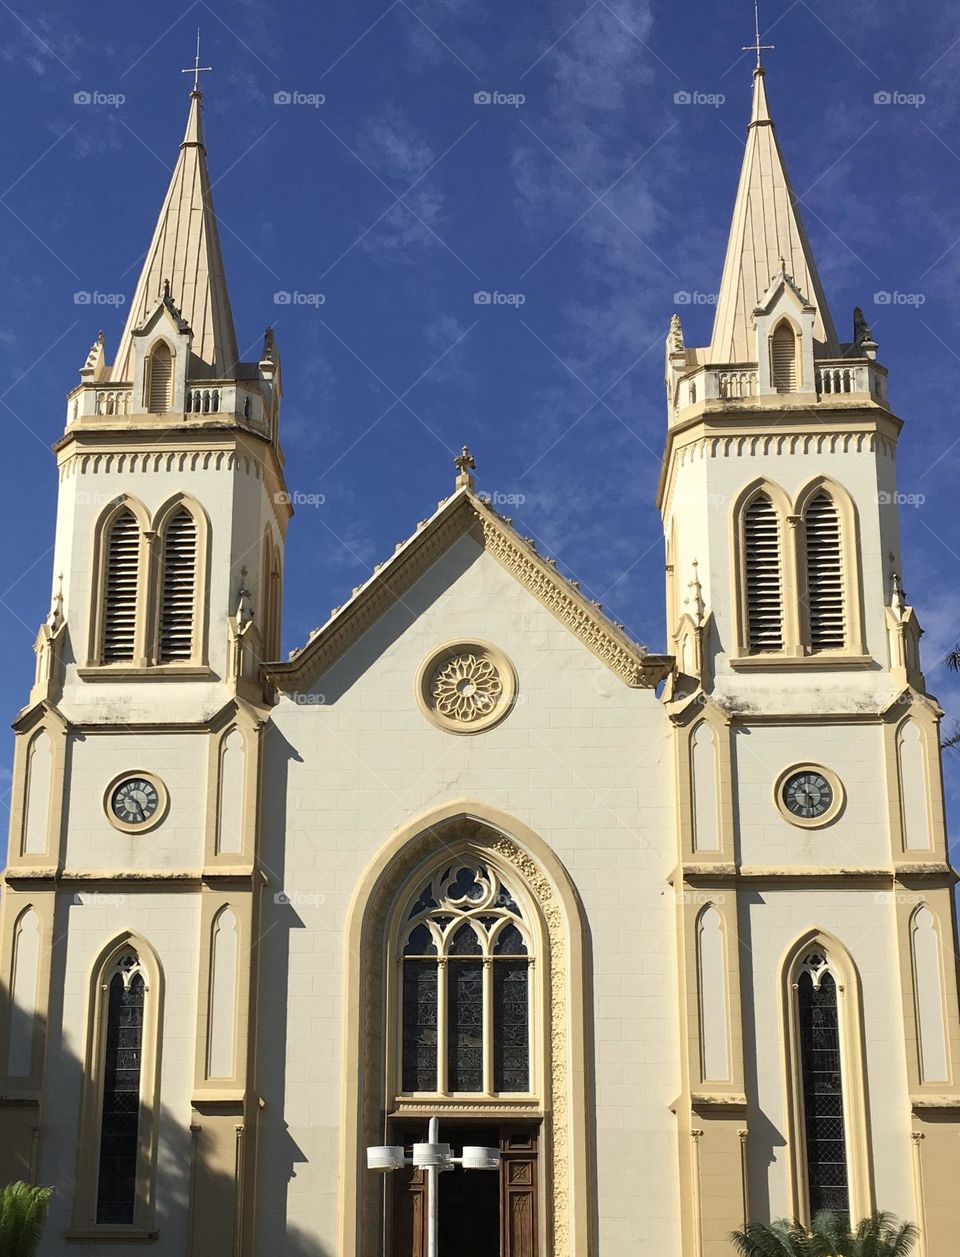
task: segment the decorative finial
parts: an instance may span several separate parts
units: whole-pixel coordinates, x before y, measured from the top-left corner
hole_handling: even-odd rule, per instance
[[[473,490],[475,486],[475,480],[471,473],[476,467],[476,462],[468,447],[464,445],[460,454],[454,460],[454,464],[458,471],[454,488],[459,489],[463,487]]]
[[[685,346],[681,320],[679,314],[675,313],[671,317],[669,338],[670,344],[670,352],[675,353],[683,353]]]
[[[892,595],[892,608],[898,617],[902,619],[907,604],[906,599],[906,595],[899,574],[893,571],[892,576],[893,597]]]
[[[698,567],[698,561],[695,557],[692,561],[693,578],[688,584],[688,588],[693,590],[692,602],[696,612],[695,621],[698,628],[703,626],[705,605],[702,595],[702,585],[699,578]],[[684,601],[688,606],[692,600],[688,598]]]
[[[198,27],[197,35],[195,63],[193,67],[185,68],[180,71],[183,73],[194,73],[193,93],[199,93],[199,74],[202,72],[212,71],[213,67],[200,65],[200,30]]]
[[[50,612],[47,619],[47,624],[52,631],[56,632],[64,621],[63,610],[63,576],[61,572],[57,577],[58,582],[57,589],[54,595]]]
[[[240,574],[240,586],[238,592],[238,602],[235,617],[237,625],[242,627],[254,619],[254,610],[251,595],[247,585],[248,568],[242,567]]]
[[[761,40],[759,17],[759,0],[755,0],[755,43],[752,45],[743,46],[741,51],[754,51],[756,54],[756,72],[763,72],[761,52],[765,50],[772,50],[776,47],[773,45],[762,45]]]

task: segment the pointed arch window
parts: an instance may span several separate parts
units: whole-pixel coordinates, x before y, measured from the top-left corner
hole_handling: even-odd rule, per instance
[[[776,327],[770,342],[771,366],[771,375],[774,387],[777,392],[796,392],[798,387],[797,336],[788,321],[784,320]]]
[[[101,658],[103,663],[125,662],[134,660],[136,644],[140,578],[140,528],[133,512],[126,508],[117,514],[109,529],[106,545],[106,561]]]
[[[153,351],[149,360],[147,378],[147,411],[152,414],[165,414],[171,409],[173,373],[173,356],[169,347],[165,342],[159,341]]]
[[[401,1086],[406,1093],[498,1095],[531,1091],[531,937],[512,892],[489,866],[473,863],[454,863],[422,886],[404,921],[402,939],[401,1026]]]
[[[823,949],[813,948],[803,956],[797,976],[797,1015],[803,1115],[803,1135],[809,1214],[811,1218],[820,1210],[829,1209],[845,1217],[849,1215],[850,1203],[840,1017],[837,980]]]
[[[101,1224],[132,1224],[135,1220],[141,1125],[141,1072],[144,1028],[145,984],[138,953],[130,947],[120,953],[104,980],[106,1013],[102,1065],[103,1077],[96,1206],[96,1223]]]
[[[776,652],[784,648],[780,519],[771,498],[765,493],[758,493],[749,504],[744,514],[743,541],[744,548],[743,565],[746,585],[745,596],[748,646],[751,653]]]
[[[182,508],[176,512],[165,529],[163,541],[162,579],[158,658],[161,663],[179,662],[191,659],[194,653],[197,582],[197,522],[189,510]]]
[[[846,643],[843,554],[840,516],[833,498],[826,490],[821,490],[809,503],[804,512],[804,529],[806,552],[806,584],[811,650],[816,651],[843,649]]]

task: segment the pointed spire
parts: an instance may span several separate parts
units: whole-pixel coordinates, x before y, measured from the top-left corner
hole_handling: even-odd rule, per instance
[[[840,352],[830,312],[800,215],[799,206],[785,166],[768,106],[763,66],[754,70],[752,111],[718,299],[709,358],[716,363],[751,362],[757,357],[752,314],[774,278],[784,271],[792,277],[794,285],[815,308],[814,340],[827,347],[829,356]]]
[[[163,299],[172,303],[193,334],[192,350],[195,372],[213,377],[230,376],[238,358],[235,333],[211,192],[203,138],[201,92],[195,88],[190,92],[190,105],[184,137],[130,308],[112,373],[113,380],[130,380],[133,368],[132,333],[149,319]]]

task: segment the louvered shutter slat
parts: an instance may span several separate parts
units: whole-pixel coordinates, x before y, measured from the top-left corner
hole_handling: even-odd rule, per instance
[[[172,356],[168,347],[161,343],[157,347],[151,357],[150,362],[148,409],[150,413],[159,414],[166,413],[170,408],[172,373]]]
[[[132,512],[124,511],[115,521],[110,531],[107,549],[107,564],[102,658],[105,663],[132,661],[134,654],[138,593],[140,536],[136,520]]]
[[[841,537],[839,516],[835,505],[829,495],[821,492],[810,504],[805,515],[808,603],[811,647],[816,651],[844,648],[845,643],[845,618]]]
[[[193,653],[194,610],[196,587],[196,556],[197,534],[196,522],[189,512],[181,511],[171,521],[165,535],[163,557],[163,581],[160,624],[160,662],[171,662],[189,660]]]
[[[774,333],[772,340],[772,370],[774,386],[778,392],[795,392],[797,387],[796,348],[796,336],[788,324],[781,323]]]
[[[779,651],[783,649],[782,604],[779,523],[776,511],[768,497],[760,495],[747,508],[744,522],[745,562],[749,648],[754,653]]]

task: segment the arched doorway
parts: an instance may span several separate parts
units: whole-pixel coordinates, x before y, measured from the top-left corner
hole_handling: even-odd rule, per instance
[[[395,834],[369,866],[354,896],[348,919],[341,1232],[343,1257],[412,1257],[422,1243],[419,1185],[414,1174],[396,1175],[387,1183],[365,1171],[365,1146],[423,1139],[429,1116],[439,1116],[443,1141],[497,1144],[503,1152],[501,1174],[481,1186],[461,1170],[441,1177],[440,1194],[449,1227],[463,1222],[458,1208],[472,1203],[484,1216],[468,1237],[485,1257],[563,1257],[586,1250],[589,1235],[584,956],[584,930],[579,900],[567,874],[549,846],[526,827],[494,809],[471,803],[438,808]],[[526,1080],[522,1055],[494,1029],[510,1026],[510,999],[497,1005],[505,987],[521,988],[517,965],[528,968],[529,1039]],[[516,906],[515,930],[528,946],[525,957],[513,944],[497,955],[497,941],[509,932],[507,898]],[[403,1024],[406,1009],[425,1003],[414,1024]],[[431,913],[444,918],[417,935]],[[467,920],[474,938],[456,935]],[[450,907],[458,906],[463,919],[454,922]],[[405,978],[406,965],[425,967]],[[466,1253],[461,1238],[454,1251]]]

